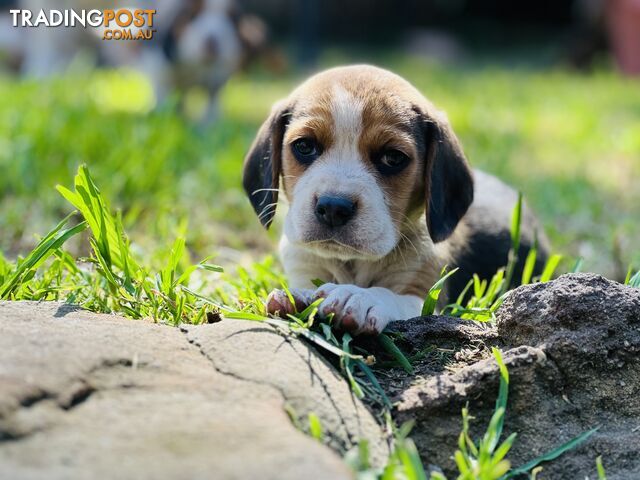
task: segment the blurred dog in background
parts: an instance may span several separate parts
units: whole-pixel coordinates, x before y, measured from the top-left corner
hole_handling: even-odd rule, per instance
[[[4,51],[5,65],[27,76],[44,77],[62,72],[79,56],[90,57],[96,64],[114,67],[131,67],[144,73],[153,84],[157,101],[162,102],[170,92],[176,89],[183,92],[195,86],[204,89],[208,95],[207,120],[215,116],[217,94],[228,79],[266,50],[267,32],[265,24],[255,16],[243,14],[234,0],[131,0],[122,5],[100,0],[21,0],[11,2],[3,1],[0,34],[0,50]],[[39,10],[63,9],[86,10],[107,8],[148,9],[156,10],[153,20],[154,37],[148,41],[116,40],[102,41],[103,29],[84,28],[80,26],[69,28],[50,28],[42,26],[29,28],[13,27],[8,12],[13,8],[32,10],[35,16]]]

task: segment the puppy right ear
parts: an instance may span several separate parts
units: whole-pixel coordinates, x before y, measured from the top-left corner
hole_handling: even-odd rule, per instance
[[[290,115],[289,107],[284,100],[275,104],[268,119],[262,125],[244,161],[243,184],[246,193],[262,225],[268,229],[274,217],[278,199],[279,179],[281,171],[281,161],[283,137]]]

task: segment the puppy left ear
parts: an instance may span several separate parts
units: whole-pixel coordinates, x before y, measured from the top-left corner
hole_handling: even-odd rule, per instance
[[[274,217],[278,199],[279,179],[281,171],[281,158],[283,138],[290,112],[286,102],[282,101],[275,104],[270,115],[261,127],[244,161],[243,180],[243,187],[262,225],[268,229]]]
[[[426,117],[422,115],[425,126],[425,131],[427,143],[427,151],[425,169],[426,182],[425,187],[425,205],[427,224],[430,235],[434,243],[442,242],[452,234],[460,220],[467,211],[473,200],[474,192],[473,176],[460,144],[445,116],[439,112],[437,116]]]

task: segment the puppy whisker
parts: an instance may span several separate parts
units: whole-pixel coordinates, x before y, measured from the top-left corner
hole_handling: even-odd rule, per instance
[[[277,204],[278,203],[272,203],[264,207],[258,216],[259,220],[261,221],[267,216],[268,216],[275,211]]]
[[[261,189],[254,190],[251,195],[256,195],[257,193],[264,192],[279,192],[279,189],[277,188],[259,188]]]

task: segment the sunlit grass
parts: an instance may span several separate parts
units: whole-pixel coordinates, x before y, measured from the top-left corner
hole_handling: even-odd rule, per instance
[[[150,80],[139,72],[126,70],[96,73],[89,83],[89,89],[93,100],[101,112],[149,113],[156,105],[156,100]]]
[[[240,190],[242,157],[274,100],[284,97],[302,76],[291,74],[276,77],[263,72],[234,78],[222,91],[220,121],[208,126],[193,125],[175,113],[170,102],[151,112],[148,85],[132,73],[99,72],[86,77],[75,74],[42,82],[0,79],[0,187],[0,248],[12,255],[34,245],[33,231],[43,231],[59,217],[65,206],[49,187],[69,180],[82,162],[88,164],[96,177],[105,179],[103,190],[123,212],[123,221],[134,242],[149,251],[165,243],[181,220],[188,219],[187,246],[195,257],[204,257],[223,247],[255,253],[254,260],[272,249],[277,233],[264,234]],[[543,220],[556,251],[565,255],[570,264],[579,256],[585,257],[583,269],[621,278],[628,263],[640,264],[640,224],[640,191],[634,183],[640,174],[640,91],[635,83],[606,72],[585,76],[560,70],[544,71],[512,70],[500,67],[445,68],[406,56],[382,55],[376,61],[408,78],[441,108],[447,112],[472,164],[497,174],[517,187]]]

